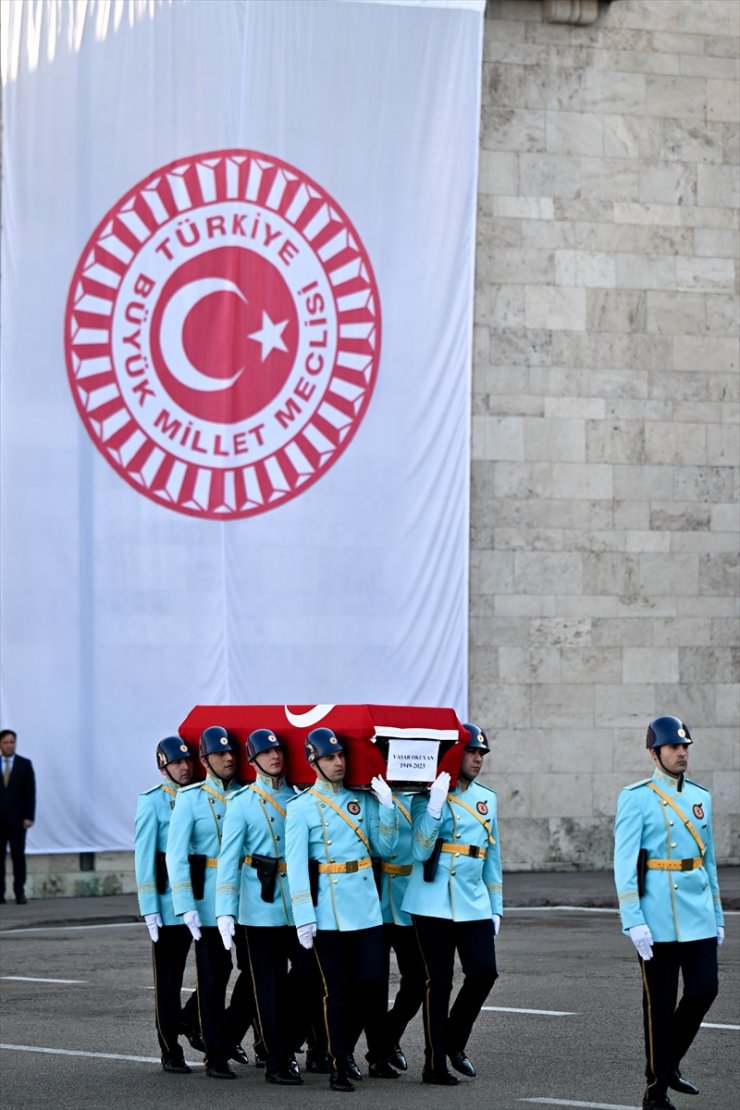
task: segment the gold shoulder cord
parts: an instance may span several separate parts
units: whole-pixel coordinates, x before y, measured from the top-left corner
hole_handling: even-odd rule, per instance
[[[703,859],[706,850],[705,846],[700,836],[691,822],[680,808],[662,789],[652,782],[646,784],[662,798],[664,802],[674,810],[696,842]]]
[[[326,796],[310,788],[308,792],[312,795],[328,805],[353,829],[370,852],[370,844],[368,838],[355,822],[353,822],[349,816],[344,813],[342,809],[333,802]]]
[[[496,842],[492,835],[491,826],[490,822],[485,819],[470,806],[459,798],[453,795],[448,795],[448,802],[456,804],[462,807],[470,813],[485,829],[490,844],[494,846]]]

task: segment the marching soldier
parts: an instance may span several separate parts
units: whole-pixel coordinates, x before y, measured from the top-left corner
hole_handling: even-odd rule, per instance
[[[235,746],[227,731],[219,726],[211,726],[202,733],[199,744],[200,759],[207,773],[206,780],[186,787],[179,792],[172,816],[166,854],[166,861],[172,887],[174,910],[183,920],[195,940],[196,967],[201,1025],[206,1054],[206,1074],[212,1078],[233,1079],[235,1074],[228,1065],[229,1058],[247,1063],[246,1055],[239,1042],[251,1021],[253,1006],[245,942],[237,940],[237,960],[240,971],[232,996],[229,1010],[225,1013],[225,993],[232,966],[230,954],[225,950],[217,927],[215,910],[217,862],[227,801],[241,786],[234,779],[236,769]]]
[[[165,863],[165,854],[172,811],[178,791],[192,781],[194,760],[189,748],[178,735],[160,740],[156,747],[157,764],[164,781],[139,796],[135,820],[135,867],[139,907],[151,937],[155,995],[155,1017],[163,1070],[180,1075],[191,1072],[178,1041],[178,1032],[188,1030],[188,1038],[197,1046],[199,1042],[197,1004],[197,997],[194,993],[181,1010],[181,991],[185,965],[192,940],[189,930],[175,914]]]
[[[387,1044],[382,1026],[387,1003],[384,996],[382,915],[370,856],[390,857],[398,837],[397,813],[388,784],[378,775],[372,781],[372,794],[350,791],[344,786],[345,756],[343,745],[331,728],[316,728],[306,738],[306,754],[317,775],[315,785],[293,799],[289,805],[286,826],[286,853],[289,884],[298,939],[303,948],[313,949],[323,985],[326,1034],[331,1067],[330,1088],[339,1091],[353,1091],[355,1082],[363,1077],[352,1056],[363,1025],[366,1031],[370,1062],[369,1075],[375,1078],[398,1078],[398,1072],[387,1063]]]
[[[629,935],[637,951],[642,975],[647,1087],[642,1102],[644,1110],[674,1108],[666,1089],[697,1095],[699,1089],[681,1075],[680,1065],[718,991],[718,947],[725,939],[712,832],[712,805],[709,791],[685,777],[692,740],[688,727],[679,717],[665,715],[655,718],[648,726],[646,744],[656,767],[651,778],[622,789],[616,813],[614,869],[623,932]],[[683,977],[683,995],[677,1007],[679,970]]]
[[[283,744],[271,730],[263,728],[252,732],[246,742],[247,757],[257,770],[257,781],[232,795],[227,808],[216,879],[216,916],[225,948],[229,949],[236,931],[245,929],[250,967],[255,989],[257,1021],[266,1059],[265,1077],[268,1082],[284,1085],[300,1085],[302,1081],[293,1054],[296,1037],[291,1035],[292,1025],[289,992],[289,964],[295,961],[298,947],[292,916],[285,861],[285,825],[287,806],[295,795],[285,781]]]
[[[497,976],[495,945],[503,912],[502,875],[495,792],[475,782],[490,749],[485,733],[473,724],[463,726],[471,736],[462,758],[457,789],[449,791],[450,776],[444,771],[438,775],[427,796],[417,794],[412,802],[414,867],[402,908],[412,916],[426,972],[424,1006],[425,1052],[424,1083],[451,1086],[459,1082],[447,1069],[446,1056],[457,1071],[472,1078],[477,1073],[465,1050],[472,1027]],[[455,950],[459,955],[465,979],[453,1006],[449,1009]]]
[[[399,988],[386,1020],[389,1064],[403,1071],[407,1071],[407,1061],[400,1044],[405,1029],[421,1007],[424,995],[425,973],[411,915],[401,908],[412,871],[412,819],[410,810],[412,797],[405,794],[393,793],[394,802],[399,814],[399,835],[396,849],[388,861],[381,861],[382,886],[381,891],[381,908],[383,920],[386,984],[389,980],[391,949],[395,952],[400,978]]]

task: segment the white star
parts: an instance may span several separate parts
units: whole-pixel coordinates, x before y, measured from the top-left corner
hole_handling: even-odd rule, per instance
[[[253,339],[261,344],[261,363],[276,349],[287,353],[287,348],[282,337],[282,333],[288,322],[287,319],[279,323],[274,323],[267,312],[262,310],[262,326],[260,330],[247,336],[248,339]]]

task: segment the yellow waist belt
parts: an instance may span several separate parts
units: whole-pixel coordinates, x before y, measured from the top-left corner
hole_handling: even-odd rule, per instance
[[[280,874],[285,874],[287,869],[287,865],[285,861],[277,861],[277,872]],[[253,857],[250,855],[244,856],[244,864],[249,866],[253,865]],[[256,863],[254,865],[256,868]]]
[[[412,865],[399,865],[383,862],[381,866],[382,872],[391,875],[402,875],[404,876],[412,874]]]
[[[472,845],[467,845],[451,843],[443,843],[440,851],[458,855],[464,855],[475,858],[484,858],[486,854],[486,849],[484,846]]]
[[[362,859],[343,862],[329,863],[319,863],[318,867],[319,873],[328,873],[332,874],[345,873],[354,873],[371,867],[372,863],[371,858],[367,857]]]
[[[650,869],[655,869],[671,871],[690,871],[698,868],[702,866],[703,862],[702,858],[689,858],[687,859],[648,859],[647,866]]]
[[[218,865],[218,860],[214,858],[206,858],[205,862],[205,866],[211,868],[216,868]]]

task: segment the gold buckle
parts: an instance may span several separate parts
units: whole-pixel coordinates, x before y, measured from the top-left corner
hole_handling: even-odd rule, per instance
[[[694,862],[693,858],[691,859],[681,859],[681,871],[690,871],[694,869]]]
[[[345,872],[349,874],[350,873],[356,873],[359,868],[359,861],[355,860],[350,860],[345,865]]]

